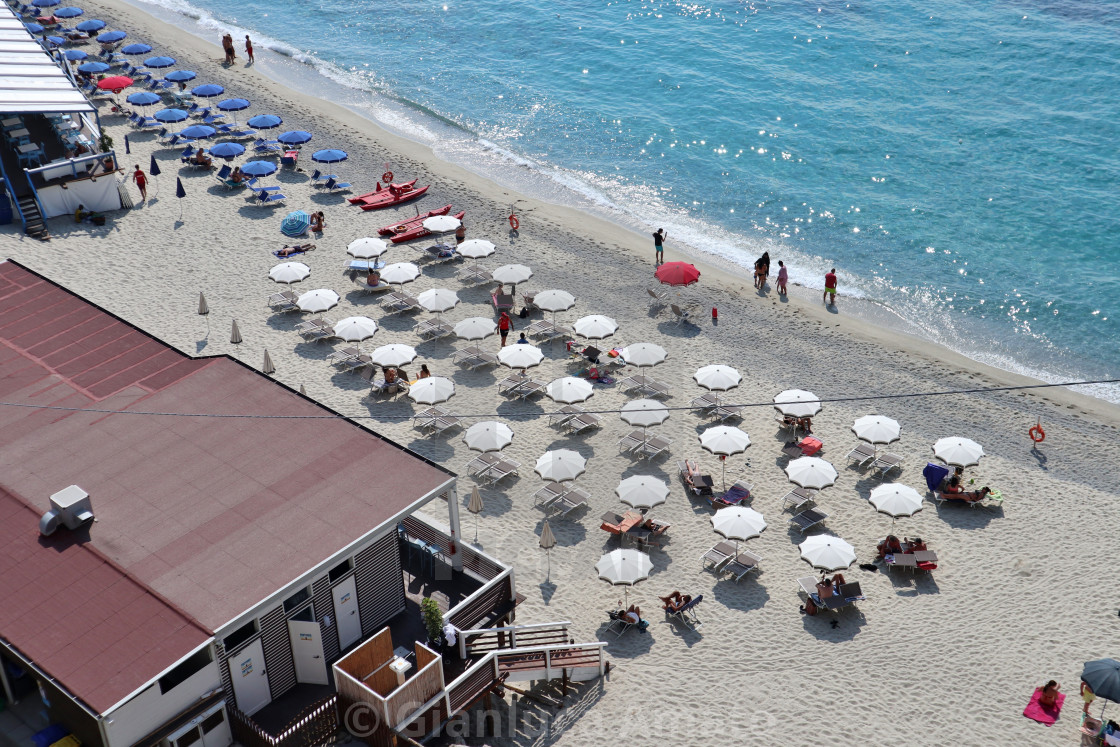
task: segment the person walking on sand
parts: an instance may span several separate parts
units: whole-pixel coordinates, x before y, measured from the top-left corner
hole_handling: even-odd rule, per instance
[[[664,261],[664,256],[663,254],[664,248],[663,244],[664,240],[667,236],[663,228],[659,228],[653,235],[655,250],[655,266],[660,266]]]
[[[245,49],[248,61],[250,65],[254,63],[254,57],[253,46],[249,35],[245,35]]]
[[[777,292],[782,296],[788,295],[786,287],[788,279],[788,271],[783,262],[784,261],[778,260],[779,270],[777,276]]]
[[[505,347],[507,343],[507,339],[511,326],[511,319],[506,311],[502,311],[498,323],[498,328],[501,340],[501,347]]]
[[[142,201],[146,201],[146,175],[140,168],[138,164],[137,164],[131,178],[136,184],[141,194]]]
[[[830,305],[836,308],[836,300],[837,282],[836,269],[832,268],[825,276],[825,288],[822,297],[822,302],[826,305]]]

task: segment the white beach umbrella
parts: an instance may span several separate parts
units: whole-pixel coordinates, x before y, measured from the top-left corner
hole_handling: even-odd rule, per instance
[[[670,491],[670,487],[665,481],[655,476],[641,475],[636,475],[621,481],[615,491],[621,502],[635,508],[642,509],[649,509],[665,503]]]
[[[596,565],[599,578],[613,585],[621,585],[630,586],[648,578],[653,566],[650,557],[641,551],[632,549],[617,549],[602,556]]]
[[[350,243],[347,248],[347,254],[358,259],[370,259],[378,257],[385,253],[390,247],[389,243],[379,238],[366,237],[360,238]]]
[[[298,262],[284,262],[271,268],[269,272],[269,278],[275,282],[289,284],[302,281],[310,275],[310,268],[305,264]]]
[[[538,365],[542,362],[544,355],[540,349],[531,345],[523,344],[514,344],[501,349],[498,354],[498,359],[501,364],[513,369],[524,369]]]
[[[408,394],[409,398],[418,403],[431,405],[446,401],[454,394],[455,388],[454,383],[449,379],[442,377],[429,377],[421,379],[414,384],[410,385]]]
[[[951,437],[938,440],[932,447],[936,457],[950,465],[965,467],[978,464],[980,459],[984,455],[983,446],[967,438]]]
[[[389,344],[377,348],[370,355],[372,364],[383,367],[397,367],[409,364],[417,357],[417,351],[410,346],[402,344]]]
[[[445,215],[428,217],[422,221],[423,227],[432,233],[437,234],[447,233],[457,230],[461,224],[460,220],[451,216]]]
[[[556,379],[547,386],[546,393],[554,401],[566,404],[584,401],[594,394],[593,385],[587,380],[577,377],[568,376]]]
[[[529,267],[519,264],[508,264],[495,269],[492,273],[493,280],[500,283],[515,285],[526,281],[533,276],[533,272]]]
[[[800,457],[789,462],[785,469],[788,479],[795,484],[804,488],[820,490],[833,484],[838,476],[836,469],[828,461],[815,457]]]
[[[767,525],[762,514],[748,507],[736,506],[730,506],[718,510],[711,518],[711,522],[715,531],[728,539],[737,540],[746,540],[760,535]]]
[[[314,313],[322,313],[336,306],[339,302],[339,295],[331,289],[318,289],[302,294],[297,300],[296,305],[302,311]]]
[[[783,414],[792,417],[810,417],[818,413],[821,409],[821,404],[818,397],[811,392],[799,389],[783,390],[774,397],[773,401],[777,410]]]
[[[433,288],[420,293],[417,297],[418,302],[426,311],[437,313],[441,313],[455,307],[459,303],[460,299],[456,293],[448,289],[440,288]]]
[[[401,262],[386,266],[381,272],[381,277],[386,283],[401,285],[405,283],[414,281],[421,273],[420,269],[414,263],[406,262]]]
[[[483,452],[499,451],[512,442],[514,433],[508,425],[498,421],[483,421],[470,426],[464,433],[463,440],[470,449]]]
[[[574,323],[573,328],[576,334],[591,339],[601,339],[613,335],[619,326],[615,320],[609,317],[601,315],[590,315],[581,318]]]
[[[471,239],[465,241],[458,245],[457,252],[461,255],[473,259],[477,259],[492,255],[496,248],[494,244],[488,241],[480,239]]]
[[[742,378],[737,370],[729,366],[716,364],[699,368],[694,374],[694,378],[701,387],[711,390],[724,391],[738,386]]]
[[[497,329],[496,323],[491,319],[480,317],[472,317],[463,320],[454,325],[454,333],[461,339],[472,340],[479,340],[495,333]]]
[[[854,548],[844,540],[834,536],[821,534],[809,537],[799,545],[801,557],[814,567],[827,571],[834,571],[848,568],[856,559]]]
[[[855,419],[851,429],[860,440],[873,444],[888,444],[900,438],[901,428],[898,422],[888,417],[877,415],[869,415]]]
[[[549,289],[535,294],[534,299],[534,304],[543,311],[554,312],[565,311],[573,307],[576,301],[575,297],[571,294],[565,291],[557,289]]]
[[[346,317],[336,323],[333,328],[335,336],[347,342],[358,342],[370,338],[377,332],[378,326],[374,320],[363,316]]]
[[[669,418],[669,411],[665,404],[651,399],[638,399],[628,403],[621,408],[620,416],[623,421],[630,425],[644,428],[653,425],[659,425]]]
[[[585,471],[586,465],[586,459],[576,451],[564,449],[546,451],[536,462],[535,470],[544,480],[559,482],[573,480]]]
[[[651,343],[637,343],[626,346],[622,351],[621,355],[624,361],[628,364],[640,367],[648,367],[658,365],[667,358],[667,351],[661,346]]]
[[[748,434],[737,427],[720,425],[707,428],[698,438],[702,448],[714,454],[722,456],[730,456],[745,451],[751,444]]]
[[[912,487],[896,483],[879,485],[871,490],[869,501],[880,512],[896,518],[903,516],[911,516],[922,509],[924,505],[922,496]]]

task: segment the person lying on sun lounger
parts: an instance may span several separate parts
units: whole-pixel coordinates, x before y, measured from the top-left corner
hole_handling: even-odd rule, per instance
[[[797,427],[802,430],[805,434],[811,433],[812,421],[810,417],[797,418]]]
[[[371,287],[377,287],[381,281],[381,277],[379,271],[370,271],[368,275],[366,280],[367,284]]]
[[[641,615],[640,608],[636,605],[631,604],[626,611],[621,613],[619,617],[627,622],[634,624],[638,624],[641,620]]]
[[[313,250],[316,246],[313,244],[304,244],[302,245],[286,246],[274,254],[279,257],[284,257]]]
[[[670,612],[678,611],[684,606],[692,601],[692,596],[686,594],[682,595],[678,590],[674,590],[670,595],[663,597],[659,597],[663,603],[663,609]]]

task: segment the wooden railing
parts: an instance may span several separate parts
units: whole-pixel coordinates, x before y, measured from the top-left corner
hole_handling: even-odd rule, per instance
[[[553,623],[535,624],[467,630],[459,630],[459,651],[461,659],[481,655],[493,650],[514,648],[520,646],[564,644],[572,643],[568,632],[569,621]]]
[[[488,583],[454,607],[445,616],[445,620],[461,630],[471,630],[484,621],[490,622],[513,610],[514,598],[512,587],[512,570],[506,569],[502,574]]]
[[[338,727],[338,717],[336,709],[337,694],[331,695],[311,705],[302,712],[278,735],[271,735],[256,723],[253,719],[236,708],[227,704],[227,708],[231,716],[231,728],[235,740],[245,747],[315,747],[330,740]]]

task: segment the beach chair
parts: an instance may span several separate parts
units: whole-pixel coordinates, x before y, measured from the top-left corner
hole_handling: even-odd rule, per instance
[[[889,453],[884,453],[877,456],[871,464],[871,469],[877,471],[881,478],[885,478],[890,471],[897,469],[901,472],[903,460],[901,456]]]
[[[449,325],[437,319],[426,319],[418,322],[414,328],[415,333],[423,340],[434,340],[452,334],[453,330]]]
[[[283,149],[282,145],[277,140],[266,140],[258,138],[254,142],[252,146],[255,152],[260,153],[272,153],[282,151]]]
[[[543,393],[547,386],[533,379],[529,379],[521,384],[515,391],[516,395],[523,400]]]
[[[618,444],[620,452],[630,452],[639,447],[645,442],[645,435],[641,430],[631,431],[631,432],[619,439]]]
[[[562,429],[566,429],[572,434],[576,434],[588,429],[600,427],[602,422],[602,417],[594,413],[581,413],[563,423]]]
[[[811,507],[793,516],[789,520],[789,524],[794,526],[803,534],[809,529],[821,523],[828,518],[828,514]]]
[[[713,483],[712,478],[708,475],[696,475],[690,483],[688,478],[689,472],[687,466],[687,460],[682,460],[677,462],[678,474],[682,484],[692,497],[699,497],[704,498],[711,504],[713,493],[712,487]]]
[[[454,246],[446,244],[436,244],[424,248],[425,256],[431,261],[437,263],[442,263],[455,260],[461,258]]]
[[[721,495],[713,499],[713,503],[718,503],[730,506],[742,505],[748,503],[753,499],[752,490],[753,486],[742,481],[737,481]]]
[[[696,609],[703,599],[703,595],[701,593],[676,610],[666,609],[667,619],[671,621],[675,620],[680,622],[691,629],[696,630],[703,624],[696,615]]]
[[[554,511],[561,516],[566,516],[573,511],[579,508],[587,505],[590,498],[590,494],[583,490],[574,486],[568,488],[564,493],[552,501],[546,508],[550,511]]]
[[[691,315],[690,311],[681,307],[676,304],[670,304],[670,307],[678,326],[686,322],[691,323]]]
[[[650,298],[648,306],[648,310],[652,312],[663,308],[667,305],[670,291],[662,289],[647,289],[647,293]]]
[[[397,292],[391,292],[381,301],[380,306],[387,314],[405,313],[420,310],[421,307],[416,298]]]
[[[326,190],[330,192],[346,192],[350,191],[352,186],[350,183],[340,182],[335,178],[331,178],[323,185]]]
[[[523,307],[527,313],[539,310],[535,303],[535,291],[531,291],[522,293]]]
[[[480,266],[476,265],[468,265],[460,268],[456,274],[459,280],[468,285],[475,285],[492,280],[491,272]]]
[[[636,623],[625,617],[625,610],[608,611],[608,615],[610,622],[605,632],[610,632],[615,629],[617,629],[616,637],[621,637],[621,635],[631,628],[637,626],[643,633],[648,626],[647,620],[640,620]]]
[[[230,132],[230,126],[224,122],[225,114],[221,113],[210,113],[202,117],[201,124],[217,127],[224,136],[228,135]]]
[[[310,179],[312,183],[318,186],[324,185],[328,180],[337,178],[337,175],[332,174],[326,175],[322,174],[320,170],[315,169],[310,176]]]
[[[227,164],[222,166],[214,176],[219,181],[225,184],[232,172],[232,168]]]
[[[290,290],[276,293],[270,295],[267,300],[267,305],[274,310],[279,311],[289,311],[297,309],[296,302],[298,298],[296,293]]]
[[[495,484],[510,476],[517,475],[519,469],[520,463],[513,460],[507,460],[499,458],[483,476],[492,484]]]
[[[299,335],[307,341],[316,342],[328,339],[334,336],[333,327],[333,323],[326,319],[312,319],[297,324],[295,329]]]
[[[560,483],[552,482],[547,482],[545,485],[533,494],[534,505],[545,507],[563,494],[564,490]]]
[[[702,569],[708,568],[718,572],[728,562],[736,555],[736,547],[734,543],[727,541],[720,541],[700,557]]]
[[[513,296],[509,294],[504,294],[500,295],[495,293],[496,294],[491,294],[492,304],[497,314],[503,311],[512,311],[514,304]]]
[[[739,405],[720,405],[709,412],[713,417],[721,422],[734,418],[741,418],[741,413],[745,406]]]
[[[549,426],[559,425],[562,429],[565,423],[577,415],[583,412],[580,408],[570,405],[565,405],[558,410],[549,414]]]
[[[285,195],[277,191],[268,191],[262,190],[255,193],[256,197],[254,203],[260,206],[273,206],[287,199]]]
[[[797,512],[809,506],[814,505],[817,491],[797,486],[790,490],[783,498],[783,508],[792,508],[793,511]]]
[[[737,582],[752,571],[757,570],[761,561],[761,556],[748,551],[743,550],[738,553],[730,562],[726,563],[720,571],[721,574],[725,574],[731,576]]]
[[[691,409],[704,411],[711,410],[722,405],[722,398],[713,392],[709,392],[705,394],[693,399],[690,404]]]
[[[279,192],[280,188],[279,186],[266,186],[262,185],[259,177],[254,177],[245,182],[246,186],[257,195],[262,192],[268,193],[275,192]]]
[[[371,293],[377,293],[387,291],[389,290],[391,286],[383,280],[379,281],[378,285],[374,286],[370,286],[365,277],[355,277],[353,281],[356,287],[364,292]]]
[[[847,583],[841,586],[838,592],[823,598],[819,595],[817,587],[818,579],[814,577],[805,577],[797,579],[799,594],[807,599],[811,599],[817,608],[835,612],[865,598],[858,582]]]
[[[650,460],[660,455],[666,451],[672,443],[672,440],[667,437],[659,436],[655,436],[648,439],[635,450],[630,453],[637,453],[641,458]]]
[[[423,431],[429,430],[433,429],[436,421],[440,415],[447,414],[441,408],[435,407],[430,407],[418,413],[412,417],[413,427]]]
[[[867,443],[861,442],[847,454],[847,461],[856,463],[859,466],[863,466],[876,458],[877,451],[874,447]]]

